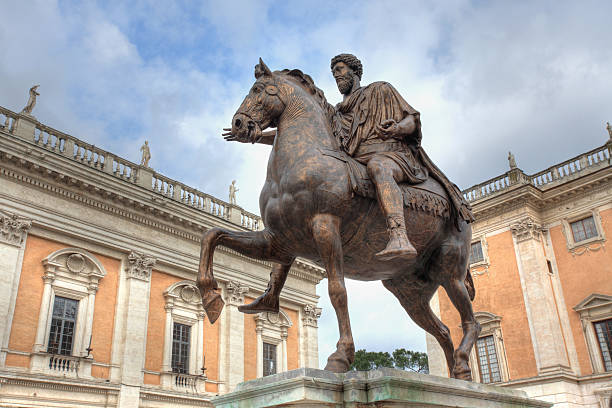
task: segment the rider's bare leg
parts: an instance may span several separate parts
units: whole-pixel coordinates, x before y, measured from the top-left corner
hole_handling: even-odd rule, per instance
[[[376,254],[379,259],[386,260],[400,257],[409,259],[417,256],[417,251],[407,237],[404,215],[403,194],[397,183],[403,181],[404,177],[402,172],[398,165],[392,160],[382,157],[374,157],[368,162],[367,166],[368,174],[376,187],[378,201],[382,211],[386,218],[390,237],[388,244],[384,250]]]
[[[262,312],[279,312],[279,297],[284,284],[293,261],[285,264],[274,264],[273,268],[270,274],[270,279],[267,288],[264,293],[248,305],[242,305],[238,307],[238,310],[244,313],[251,314]]]

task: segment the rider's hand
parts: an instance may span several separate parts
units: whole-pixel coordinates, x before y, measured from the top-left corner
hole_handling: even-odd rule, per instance
[[[224,133],[222,133],[222,135],[226,141],[234,141],[238,140],[236,136],[232,134],[232,129],[230,128],[224,128],[222,129],[226,132]]]
[[[402,139],[404,135],[403,134],[399,125],[394,119],[388,119],[383,121],[378,125],[376,125],[376,131],[382,140],[386,140],[391,138]]]

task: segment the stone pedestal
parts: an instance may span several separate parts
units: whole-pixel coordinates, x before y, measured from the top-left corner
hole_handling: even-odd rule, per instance
[[[13,134],[33,143],[35,139],[36,122],[37,123],[36,119],[32,115],[20,113],[17,118],[15,125],[14,124]]]
[[[351,372],[344,374],[336,374],[326,371],[308,368],[307,367],[250,381],[239,384],[234,392],[213,398],[212,402],[216,408],[295,407],[305,408],[310,407],[382,408],[391,407],[433,407],[490,408],[537,408],[552,407],[550,403],[527,398],[524,392],[488,385],[391,369],[383,369],[364,372]]]

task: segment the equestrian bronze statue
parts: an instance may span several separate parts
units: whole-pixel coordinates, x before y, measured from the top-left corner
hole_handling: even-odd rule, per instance
[[[197,283],[209,321],[214,324],[224,305],[213,275],[213,252],[219,244],[250,257],[273,262],[268,289],[252,303],[238,308],[244,313],[275,312],[279,311],[279,296],[295,257],[308,258],[326,269],[329,295],[337,316],[340,337],[336,351],[329,356],[325,370],[345,373],[354,359],[354,347],[348,310],[344,277],[366,281],[381,280],[385,288],[395,295],[413,320],[437,339],[443,349],[452,377],[470,380],[469,354],[480,332],[471,304],[475,293],[467,265],[470,251],[472,213],[458,190],[429,159],[420,144],[422,136],[419,115],[390,84],[380,81],[361,87],[362,66],[357,58],[349,54],[342,54],[332,59],[332,71],[344,100],[335,107],[330,105],[310,77],[299,70],[272,71],[260,60],[255,69],[256,81],[232,120],[232,126],[224,136],[229,141],[272,144],[266,181],[260,196],[260,209],[265,228],[261,231],[232,231],[219,228],[210,229],[203,235]],[[460,345],[455,349],[448,329],[429,308],[429,301],[439,286],[444,288],[461,316],[463,335]],[[272,126],[276,132],[263,132]]]

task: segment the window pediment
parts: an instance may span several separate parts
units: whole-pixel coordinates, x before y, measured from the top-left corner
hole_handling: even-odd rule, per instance
[[[590,295],[573,308],[576,311],[580,313],[587,312],[592,309],[595,309],[607,307],[612,307],[612,296],[604,295],[595,293]]]

